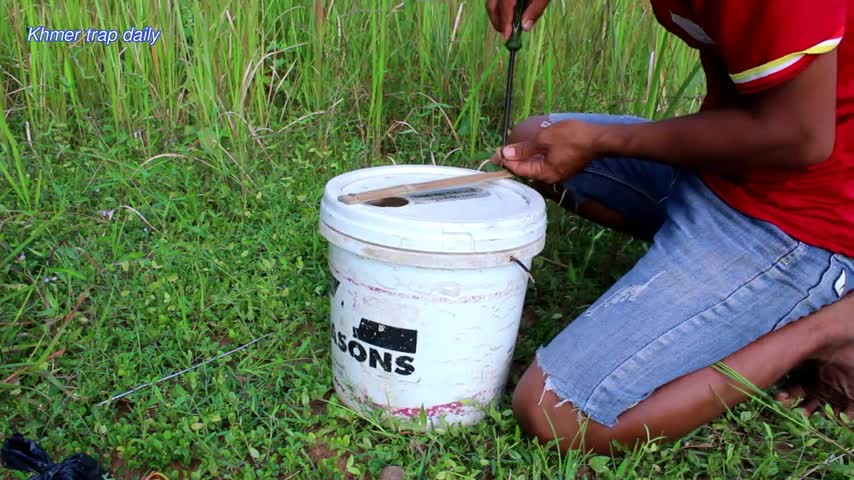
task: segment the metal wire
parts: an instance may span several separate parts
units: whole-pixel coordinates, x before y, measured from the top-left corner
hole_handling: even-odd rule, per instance
[[[510,260],[515,263],[523,269],[526,273],[529,279],[531,280],[532,284],[535,284],[535,280],[530,270],[525,264],[515,257],[511,255]]]
[[[158,384],[181,375],[229,355],[233,354],[250,346],[272,335],[272,333],[268,333],[245,344],[206,360],[202,362],[177,372],[173,373],[154,382],[145,383],[125,392],[114,396],[97,404],[96,406],[102,406],[110,402],[120,399],[145,388]]]

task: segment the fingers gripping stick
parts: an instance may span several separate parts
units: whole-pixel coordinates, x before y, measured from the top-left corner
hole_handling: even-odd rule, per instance
[[[505,45],[511,53],[519,50],[522,45],[521,36],[523,28],[522,27],[522,16],[524,12],[528,7],[530,0],[517,0],[514,9],[512,28],[512,32]]]

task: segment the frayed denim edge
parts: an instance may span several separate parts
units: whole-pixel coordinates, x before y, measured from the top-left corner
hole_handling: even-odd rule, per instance
[[[544,399],[545,393],[551,391],[561,400],[552,407],[557,408],[566,404],[570,403],[576,412],[578,424],[581,425],[586,421],[586,417],[606,427],[611,428],[617,425],[617,417],[604,418],[596,412],[584,411],[578,406],[580,402],[571,398],[572,396],[566,393],[570,389],[558,382],[544,367],[541,357],[541,353],[544,347],[540,347],[535,354],[537,364],[543,373],[545,381],[544,389],[540,396],[538,406],[541,406]]]

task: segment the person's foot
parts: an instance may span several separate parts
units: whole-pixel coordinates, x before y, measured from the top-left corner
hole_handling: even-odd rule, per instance
[[[843,412],[854,421],[854,295],[840,301],[840,305],[832,306],[837,309],[835,334],[830,345],[805,362],[790,375],[790,384],[776,395],[776,399],[786,406],[798,405],[809,416],[825,404],[829,404],[836,413]]]

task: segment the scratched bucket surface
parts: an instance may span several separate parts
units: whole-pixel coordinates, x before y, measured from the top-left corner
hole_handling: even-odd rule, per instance
[[[532,259],[543,250],[546,228],[546,205],[540,193],[516,181],[504,179],[481,184],[404,196],[374,204],[347,205],[337,200],[340,195],[403,184],[424,182],[477,172],[469,169],[423,165],[401,165],[357,170],[334,178],[327,184],[321,204],[320,231],[329,243],[331,322],[331,354],[334,388],[343,403],[364,413],[382,409],[388,418],[417,423],[426,418],[426,429],[445,424],[473,425],[484,417],[484,407],[499,399],[505,390],[529,278],[520,263],[530,270]]]

